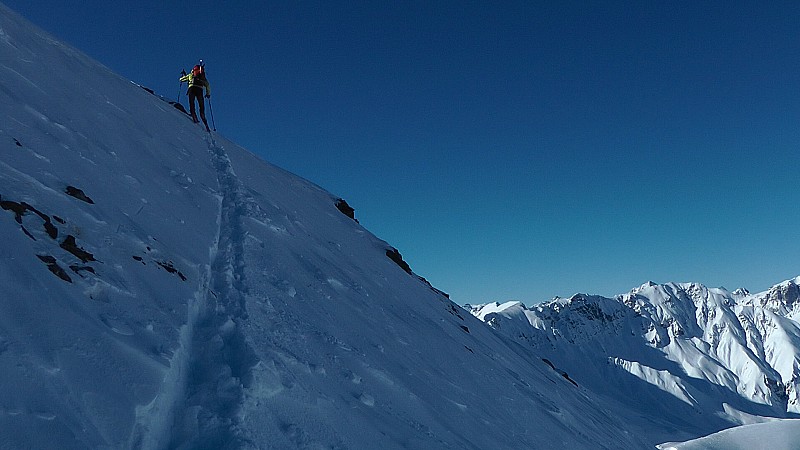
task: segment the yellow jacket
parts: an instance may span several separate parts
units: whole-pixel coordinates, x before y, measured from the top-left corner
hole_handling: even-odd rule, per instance
[[[196,77],[191,74],[193,73],[188,73],[188,74],[180,78],[180,82],[187,82],[190,88],[196,86],[198,86],[205,89],[206,95],[210,95],[210,84],[205,77]]]

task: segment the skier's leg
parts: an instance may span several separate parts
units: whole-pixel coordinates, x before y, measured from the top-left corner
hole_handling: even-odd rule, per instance
[[[193,122],[197,123],[198,121],[196,113],[195,104],[195,100],[197,97],[196,92],[194,88],[189,88],[188,95],[190,107],[190,114],[192,118]],[[200,101],[202,101],[202,97],[200,97]]]
[[[209,131],[210,131],[205,115],[204,98],[202,95],[198,95],[198,101],[200,116],[208,132]]]

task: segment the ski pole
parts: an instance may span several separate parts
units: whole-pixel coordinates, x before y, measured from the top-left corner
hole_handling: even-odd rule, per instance
[[[177,98],[177,103],[180,103],[180,99],[181,95],[183,81],[180,81],[179,88],[179,90]],[[182,77],[186,75],[186,71],[182,69],[181,73]]]
[[[214,117],[213,112],[213,107],[212,102],[210,97],[208,97],[209,103],[209,109],[211,116],[212,122],[212,126],[214,131],[218,131],[216,129]]]

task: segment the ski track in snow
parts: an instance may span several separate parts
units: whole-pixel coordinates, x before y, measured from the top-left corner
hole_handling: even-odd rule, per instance
[[[244,390],[250,383],[252,366],[257,362],[255,354],[245,340],[239,324],[246,319],[243,250],[245,235],[241,224],[253,202],[247,198],[224,150],[211,136],[207,140],[211,158],[218,177],[220,206],[219,211],[217,240],[209,249],[210,264],[206,267],[188,314],[187,322],[181,329],[181,345],[172,360],[160,394],[150,405],[140,408],[136,428],[130,442],[133,448],[153,449],[170,448],[209,448],[222,449],[255,448],[239,426],[239,413]]]
[[[196,447],[200,445],[212,448],[241,448],[247,446],[248,439],[238,426],[243,390],[250,383],[250,372],[256,361],[256,355],[245,341],[240,325],[246,319],[243,248],[245,236],[242,225],[242,218],[247,216],[250,203],[224,149],[209,135],[207,141],[218,179],[221,197],[218,240],[211,264],[211,276],[205,304],[201,306],[194,329],[190,365],[186,387],[186,397],[182,415],[176,415],[175,431],[170,447]]]

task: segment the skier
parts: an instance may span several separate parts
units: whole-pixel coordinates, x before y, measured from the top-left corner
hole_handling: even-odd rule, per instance
[[[203,94],[203,90],[205,87],[205,98],[210,98],[210,84],[206,78],[204,66],[201,61],[201,64],[195,65],[190,73],[183,71],[183,75],[180,79],[181,82],[187,82],[189,86],[187,92],[190,108],[190,112],[192,119],[195,123],[199,123],[195,110],[195,98],[199,106],[199,113],[208,133],[210,130],[205,115],[205,108]]]

